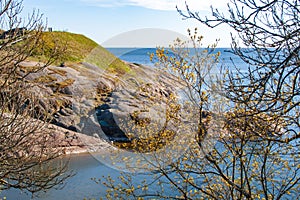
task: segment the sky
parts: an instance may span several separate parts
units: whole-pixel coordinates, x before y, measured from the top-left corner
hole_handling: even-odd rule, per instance
[[[165,46],[181,35],[187,36],[187,28],[192,30],[197,26],[199,34],[204,35],[203,46],[213,43],[216,39],[220,39],[218,47],[230,47],[230,30],[224,26],[219,28],[213,29],[209,28],[193,19],[185,20],[179,14],[176,10],[176,5],[181,9],[185,9],[184,0],[23,0],[24,9],[23,10],[23,17],[30,13],[35,9],[42,13],[47,21],[47,25],[57,31],[67,31],[75,33],[83,34],[97,42],[97,43],[106,47],[142,47],[140,46],[148,47]],[[226,0],[187,0],[188,5],[194,10],[199,12],[203,16],[210,16],[210,5],[220,9],[226,8]]]

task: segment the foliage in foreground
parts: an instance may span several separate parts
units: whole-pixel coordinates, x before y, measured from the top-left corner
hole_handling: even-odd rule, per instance
[[[30,81],[25,78],[43,70],[56,60],[61,53],[61,49],[57,48],[53,48],[44,64],[39,63],[31,67],[22,67],[22,62],[29,58],[35,50],[42,48],[41,40],[43,29],[43,20],[39,14],[33,13],[27,24],[19,21],[19,16],[22,10],[22,1],[7,0],[0,3],[0,28],[9,30],[6,35],[5,39],[1,40],[0,53],[0,190],[15,188],[28,191],[33,193],[39,191],[48,189],[52,187],[59,186],[69,175],[65,174],[66,168],[66,164],[56,160],[55,159],[62,154],[62,149],[57,149],[57,140],[53,131],[49,129],[49,122],[51,119],[51,115],[48,111],[50,104],[45,97],[46,89],[34,81]],[[26,29],[19,27],[24,23]]]
[[[174,127],[179,129],[183,127],[192,132],[193,138],[188,149],[181,157],[170,164],[164,165],[166,157],[161,158],[156,150],[152,152],[153,160],[144,160],[149,164],[146,180],[139,180],[135,174],[125,173],[119,177],[118,183],[111,177],[104,177],[99,181],[107,187],[107,199],[121,198],[146,199],[156,198],[164,199],[299,199],[300,184],[299,138],[299,72],[299,1],[271,1],[234,0],[230,5],[229,10],[230,18],[214,9],[213,19],[199,17],[199,13],[193,13],[187,5],[187,12],[179,11],[185,18],[193,18],[209,26],[214,27],[223,23],[238,31],[238,37],[243,44],[252,48],[246,49],[239,48],[237,38],[233,38],[232,53],[240,57],[249,66],[246,72],[236,65],[235,73],[228,68],[227,73],[222,73],[218,76],[213,76],[213,64],[217,61],[218,55],[211,49],[200,49],[202,38],[190,34],[190,41],[193,45],[192,54],[186,43],[177,40],[169,51],[159,48],[155,56],[159,65],[170,71],[186,84],[186,91],[187,101],[181,104],[181,112],[186,113],[186,106],[192,106],[194,119],[192,128],[182,117],[180,126]],[[168,157],[171,161],[173,155],[170,150]],[[180,147],[174,146],[173,152]]]

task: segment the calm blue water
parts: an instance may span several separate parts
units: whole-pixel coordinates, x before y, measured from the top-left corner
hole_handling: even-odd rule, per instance
[[[54,200],[65,199],[63,200],[84,199],[84,198],[91,199],[98,199],[105,196],[106,192],[106,188],[102,186],[95,183],[91,178],[100,178],[109,174],[115,178],[119,175],[119,172],[104,165],[89,154],[83,154],[71,156],[69,166],[69,170],[76,173],[76,175],[68,179],[64,187],[60,190],[52,189],[46,192],[47,193],[42,192],[38,194],[33,199]],[[27,200],[31,199],[31,194],[27,194],[19,190],[13,189],[14,190],[6,191],[0,193],[0,199],[7,196],[7,200]],[[64,158],[61,158],[66,160],[70,158],[68,157]]]
[[[107,48],[109,51],[122,60],[124,60],[128,62],[136,63],[151,66],[153,66],[153,64],[150,60],[150,54],[155,52],[155,48]]]
[[[119,58],[128,62],[136,63],[150,66],[154,66],[154,63],[150,61],[150,55],[151,53],[155,53],[156,48],[107,48],[107,50],[108,50]],[[232,63],[235,63],[235,66],[239,68],[246,69],[247,67],[243,61],[237,56],[231,53],[230,52],[230,48],[219,48],[215,49],[215,52],[219,52],[221,53],[220,58],[220,65],[221,65],[232,68],[233,69],[234,67]]]

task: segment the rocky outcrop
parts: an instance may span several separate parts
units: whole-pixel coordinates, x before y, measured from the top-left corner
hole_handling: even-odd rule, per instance
[[[63,153],[68,154],[90,153],[98,152],[96,153],[108,153],[108,152],[113,150],[114,148],[111,144],[104,140],[98,137],[94,137],[88,136],[84,134],[68,130],[65,129],[61,127],[53,125],[49,125],[49,130],[51,130],[53,138],[54,136],[56,140],[57,141],[61,141],[57,144],[57,148],[61,148]]]
[[[104,148],[108,148],[111,141],[126,142],[130,142],[132,138],[136,138],[141,137],[138,132],[133,130],[138,126],[145,126],[145,124],[155,130],[160,130],[165,122],[166,106],[169,96],[182,86],[173,76],[164,72],[148,67],[136,64],[126,63],[131,69],[130,73],[121,75],[113,74],[88,63],[75,64],[60,66],[51,66],[38,73],[32,74],[27,78],[38,83],[39,89],[32,89],[41,91],[40,104],[47,108],[49,113],[53,113],[52,125],[55,131],[64,141],[59,146],[63,148],[67,147],[66,152],[74,152],[97,151]],[[36,64],[32,62],[23,62],[22,67],[29,67]]]

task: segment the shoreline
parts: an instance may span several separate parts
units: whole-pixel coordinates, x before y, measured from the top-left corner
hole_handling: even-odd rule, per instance
[[[61,149],[62,153],[62,155],[75,155],[93,153],[105,154],[108,150],[112,150],[116,147],[113,146],[108,142],[103,139],[92,136],[86,135],[82,133],[76,132],[60,127],[56,125],[50,124],[50,125],[49,129],[53,131],[52,132],[56,140],[60,142],[57,144],[57,148]],[[66,133],[71,136],[66,137]]]

